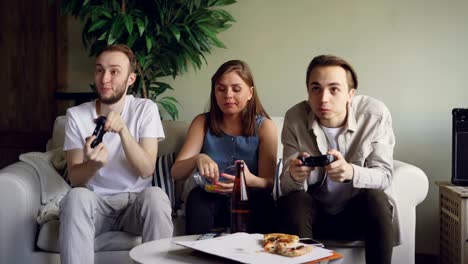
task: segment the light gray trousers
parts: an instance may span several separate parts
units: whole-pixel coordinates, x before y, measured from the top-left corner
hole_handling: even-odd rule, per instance
[[[70,190],[60,203],[60,232],[59,236],[61,263],[94,263],[94,239],[102,233],[110,231],[123,231],[143,236],[141,241],[145,242],[170,237],[173,233],[170,202],[165,192],[158,187],[147,188],[139,193],[122,193],[111,196],[103,197],[86,188],[77,187]]]

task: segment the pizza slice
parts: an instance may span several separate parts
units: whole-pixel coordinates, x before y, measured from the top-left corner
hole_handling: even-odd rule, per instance
[[[307,245],[299,245],[284,247],[281,245],[277,245],[275,252],[277,254],[284,256],[290,257],[294,257],[301,256],[310,252],[313,250],[313,246]]]
[[[295,235],[292,235],[280,233],[271,233],[269,234],[265,234],[264,237],[264,244],[263,244],[265,252],[275,253],[277,246],[280,245],[283,247],[290,247],[294,245],[299,241],[299,237]]]

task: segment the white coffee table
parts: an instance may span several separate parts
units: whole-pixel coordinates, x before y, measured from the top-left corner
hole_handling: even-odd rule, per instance
[[[181,236],[168,238],[144,243],[137,246],[130,250],[129,254],[131,259],[137,263],[145,264],[148,263],[158,263],[171,264],[190,263],[196,264],[215,263],[239,263],[234,261],[227,259],[204,253],[188,248],[180,246],[174,243],[174,241],[193,241],[200,237],[200,235],[189,235],[187,236]],[[323,263],[337,264],[342,263],[342,259],[337,259],[339,260],[325,261]]]
[[[157,240],[141,244],[130,250],[129,254],[131,259],[137,263],[165,263],[163,264],[188,263],[198,264],[205,263],[238,263],[233,261],[219,257],[196,251],[192,249],[186,248],[175,244],[174,241],[193,241],[200,237],[200,235],[188,235]]]

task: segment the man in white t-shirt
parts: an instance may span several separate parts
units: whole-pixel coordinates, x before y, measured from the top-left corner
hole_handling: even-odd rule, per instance
[[[68,170],[68,176],[73,187],[60,203],[60,253],[62,263],[94,263],[94,238],[107,231],[124,231],[134,234],[142,235],[143,242],[164,238],[172,236],[171,206],[168,198],[164,191],[157,187],[151,187],[151,177],[155,168],[157,153],[158,141],[165,138],[157,106],[152,100],[136,98],[126,94],[129,86],[135,82],[136,57],[131,49],[124,45],[113,45],[104,49],[96,58],[94,77],[98,99],[67,110],[67,122],[65,130],[64,150],[66,154]],[[106,117],[104,128],[106,132],[101,143],[93,148],[91,144],[97,137],[92,134],[96,126],[95,120],[100,116]]]
[[[300,103],[288,110],[285,116],[282,134],[283,154],[284,165],[281,177],[281,187],[283,195],[278,201],[279,217],[281,231],[298,235],[302,237],[313,237],[318,239],[365,240],[366,263],[377,263],[382,264],[391,262],[394,238],[392,219],[392,208],[384,191],[392,182],[394,137],[390,113],[383,103],[373,98],[355,94],[357,87],[357,77],[351,65],[339,57],[328,55],[322,55],[314,58],[309,65],[306,77],[308,100]],[[332,155],[335,160],[327,165],[314,167],[305,165],[298,157],[319,156],[326,154]]]

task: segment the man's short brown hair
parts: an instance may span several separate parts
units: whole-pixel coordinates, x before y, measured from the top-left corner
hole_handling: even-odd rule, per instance
[[[333,55],[321,55],[315,57],[310,63],[307,70],[306,81],[306,85],[310,84],[309,83],[309,78],[310,74],[314,68],[318,67],[327,66],[338,66],[343,68],[346,72],[347,79],[348,81],[348,85],[350,89],[357,89],[358,85],[357,75],[352,67],[348,62],[341,58]]]
[[[125,54],[129,60],[130,64],[129,73],[134,73],[136,69],[137,66],[136,57],[133,51],[127,45],[121,44],[116,44],[108,46],[101,51],[97,54],[96,58],[100,56],[102,53],[107,52],[114,52],[116,51],[121,52]]]

